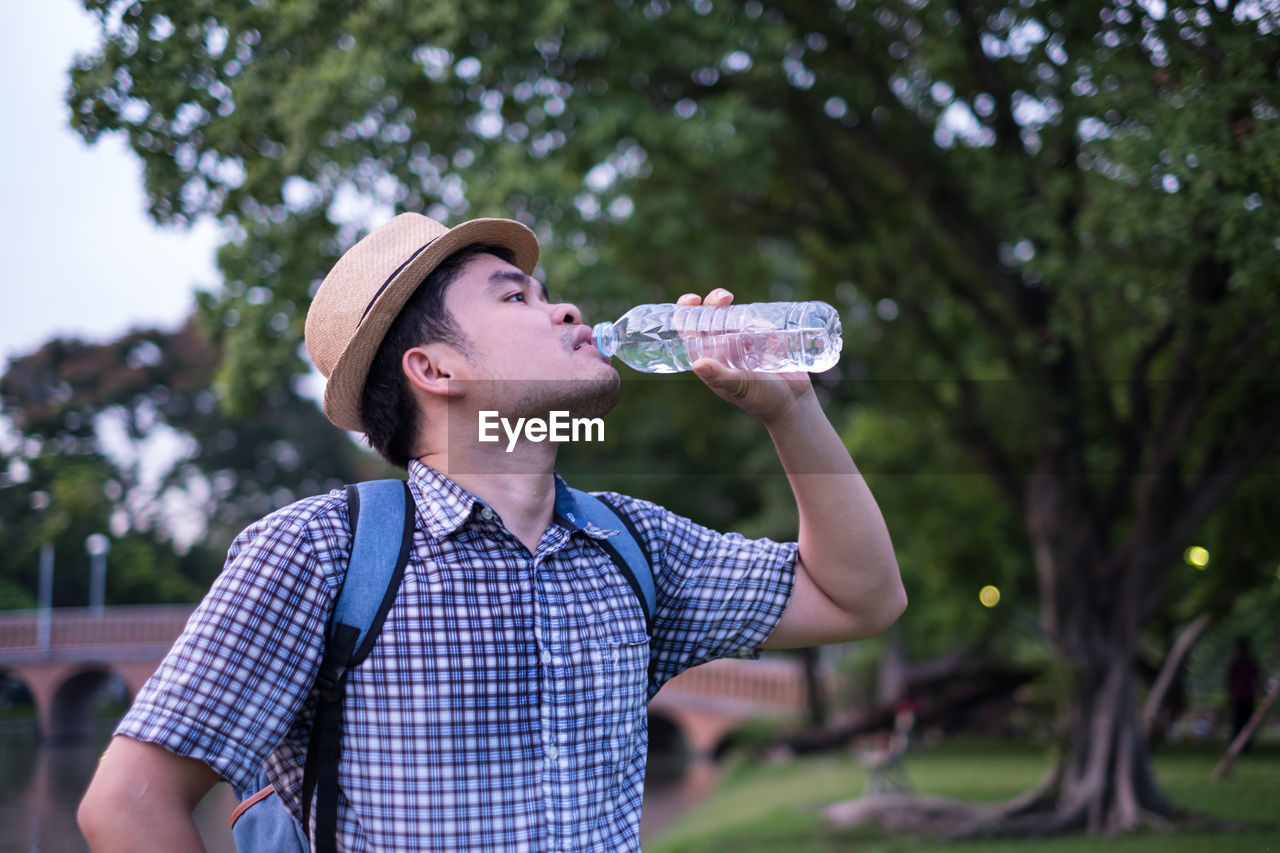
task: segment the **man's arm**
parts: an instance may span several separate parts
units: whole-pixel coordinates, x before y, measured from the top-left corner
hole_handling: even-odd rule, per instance
[[[179,756],[162,747],[118,735],[110,743],[80,805],[77,816],[79,826],[94,853],[147,850],[184,851],[206,851],[192,818],[192,810],[221,778],[202,761]]]
[[[892,545],[878,505],[839,437],[822,410],[807,374],[759,374],[730,370],[706,358],[694,364],[694,371],[714,392],[760,420],[770,434],[795,497],[799,521],[797,566],[794,587],[786,609],[765,647],[786,648],[841,642],[868,637],[887,629],[905,609],[906,599]],[[720,289],[707,296],[706,305],[728,305],[733,295]],[[696,295],[681,296],[680,304],[698,304]]]
[[[904,610],[907,603],[890,537],[873,496],[811,390],[788,415],[766,423],[796,500],[799,523],[796,580],[785,612],[765,647],[786,648],[850,641],[872,636],[889,628]]]

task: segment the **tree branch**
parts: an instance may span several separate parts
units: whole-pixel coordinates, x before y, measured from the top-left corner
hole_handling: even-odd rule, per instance
[[[940,232],[953,235],[952,244],[958,254],[1017,311],[1026,325],[1042,329],[1049,313],[1044,292],[1024,287],[1022,281],[999,263],[1000,235],[985,227],[989,219],[965,205],[966,195],[952,178],[950,169],[933,141],[932,129],[925,126],[919,116],[900,106],[895,111],[908,145],[886,143],[872,122],[862,122],[846,130],[856,139],[860,156],[872,155],[878,167],[897,177],[902,186],[916,199],[918,209],[929,212],[938,222]],[[821,31],[840,47],[839,56],[855,64],[852,72],[875,87],[875,104],[887,108],[901,104],[881,66],[863,59],[868,53],[866,44],[856,42],[848,28],[830,27],[829,4],[817,3],[809,15],[802,14],[800,3],[775,7],[802,31]],[[788,109],[788,114],[821,115],[818,105],[804,101],[799,110]],[[810,141],[830,136],[830,128],[824,127],[808,134]],[[971,292],[965,299],[972,304],[979,304],[978,294]],[[926,185],[915,179],[923,173],[933,177]],[[1026,153],[1021,150],[1019,160],[1027,160]]]
[[[1143,710],[1140,722],[1142,739],[1150,743],[1156,719],[1168,690],[1185,659],[1200,637],[1210,624],[1210,616],[1206,613],[1198,616],[1181,631],[1170,650],[1154,682]]]
[[[946,414],[950,422],[956,427],[958,436],[985,467],[986,472],[1001,493],[1019,513],[1023,508],[1025,485],[1019,478],[1010,460],[993,438],[989,429],[984,428],[984,420],[971,414],[980,411],[976,382],[966,377],[958,377],[956,381],[961,399],[955,404],[947,404],[934,389],[937,383],[926,383],[931,390],[927,392],[935,407]],[[921,307],[909,302],[904,309],[909,320],[916,325],[924,342],[946,363],[956,363],[958,356],[952,346],[937,331]]]
[[[970,0],[957,0],[952,5],[963,23],[963,32],[961,43],[977,76],[978,83],[996,102],[994,117],[997,147],[1007,156],[1026,160],[1027,153],[1021,142],[1019,127],[1013,118],[1012,97],[1001,70],[982,47],[980,35],[982,30]]]
[[[1151,402],[1149,382],[1151,365],[1157,355],[1165,349],[1174,338],[1176,324],[1170,319],[1159,328],[1149,341],[1142,347],[1131,369],[1128,384],[1131,414],[1126,425],[1121,425],[1116,432],[1121,455],[1120,465],[1112,481],[1112,487],[1104,503],[1104,514],[1115,516],[1128,499],[1132,481],[1141,464],[1143,445],[1142,439],[1149,427]]]
[[[852,215],[845,217],[828,217],[818,224],[831,238],[832,245],[840,245],[852,239],[850,234],[837,231],[831,224],[842,221],[858,222],[875,213],[875,207],[863,198],[861,188],[864,184],[849,174],[845,164],[855,159],[836,150],[835,140],[840,137],[831,133],[808,103],[790,97],[787,108],[790,119],[804,128],[821,175],[835,183],[837,195],[854,202]],[[1015,324],[994,309],[978,287],[972,284],[950,265],[936,270],[936,277],[958,301],[970,307],[987,330],[1011,372],[1017,375],[1025,366],[1016,346]],[[921,256],[932,258],[929,244],[940,239],[946,231],[929,229],[927,235],[916,236],[916,244]],[[986,264],[970,256],[969,264],[979,273]],[[964,242],[952,240],[947,247],[952,250]],[[864,216],[856,215],[858,210],[864,211]],[[957,210],[952,216],[961,218]]]
[[[1214,453],[1209,455],[1188,490],[1189,499],[1182,504],[1183,510],[1168,528],[1168,537],[1171,542],[1182,543],[1206,519],[1209,514],[1231,491],[1249,470],[1280,443],[1280,406],[1274,406],[1266,419],[1257,424],[1252,431],[1251,440],[1237,453],[1215,465]],[[1224,438],[1223,446],[1229,442]]]
[[[1276,700],[1280,689],[1280,668],[1278,668],[1269,679],[1271,685],[1263,701],[1259,703],[1249,721],[1232,742],[1221,760],[1212,772],[1211,779],[1218,780],[1230,775],[1234,761],[1248,743]]]

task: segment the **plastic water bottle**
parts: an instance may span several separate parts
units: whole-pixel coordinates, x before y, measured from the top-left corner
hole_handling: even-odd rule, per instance
[[[840,318],[835,308],[820,301],[735,304],[725,307],[647,304],[634,307],[615,322],[600,322],[593,327],[594,344],[605,357],[616,356],[636,370],[651,373],[671,373],[690,370],[693,362],[707,356],[733,368],[757,372],[826,371],[838,362],[842,346]]]

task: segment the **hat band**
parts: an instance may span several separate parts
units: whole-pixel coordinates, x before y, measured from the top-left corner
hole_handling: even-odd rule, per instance
[[[412,253],[400,266],[395,269],[379,288],[369,302],[357,323],[357,329],[361,324],[371,310],[378,299],[390,284],[400,273],[409,264],[439,238],[437,236]]]

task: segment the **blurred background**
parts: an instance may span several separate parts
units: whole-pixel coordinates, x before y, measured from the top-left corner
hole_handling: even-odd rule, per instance
[[[1065,844],[1164,842],[1141,831],[1174,828],[1192,845],[1220,844],[1187,810],[1230,824],[1234,849],[1269,849],[1280,799],[1280,737],[1273,708],[1280,657],[1280,439],[1280,59],[1277,2],[1196,2],[565,0],[557,3],[53,0],[16,9],[4,39],[3,217],[9,265],[0,331],[0,707],[0,849],[80,850],[73,810],[106,735],[220,567],[231,536],[257,517],[303,496],[388,472],[358,439],[329,426],[315,404],[320,385],[300,344],[309,296],[342,250],[397,211],[420,211],[449,223],[492,214],[528,223],[544,246],[539,276],[596,321],[635,305],[727,285],[741,301],[822,299],[840,310],[846,340],[841,364],[814,379],[827,412],[881,501],[912,604],[897,626],[877,639],[695,675],[662,691],[654,706],[646,849],[926,849],[935,835],[1066,836]],[[560,469],[575,485],[648,497],[713,527],[789,539],[796,535],[788,488],[761,430],[687,377],[643,377],[623,367],[624,399],[599,444],[566,446]],[[228,795],[208,806],[213,847]],[[714,726],[688,711],[717,700]],[[949,798],[932,810],[911,795]]]

